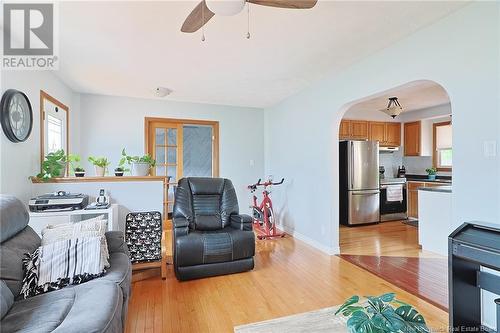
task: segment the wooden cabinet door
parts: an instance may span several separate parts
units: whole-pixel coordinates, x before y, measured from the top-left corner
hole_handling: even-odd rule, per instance
[[[350,123],[350,127],[351,131],[350,136],[353,139],[368,139],[369,135],[368,134],[368,121],[358,120],[351,120]]]
[[[350,121],[348,120],[342,120],[340,125],[339,134],[339,139],[349,139],[350,135]]]
[[[405,156],[420,156],[421,134],[421,125],[420,120],[416,122],[404,123],[404,152]]]
[[[407,205],[407,209],[408,217],[418,219],[418,188],[426,186],[424,182],[410,182],[408,183],[407,184],[407,201],[408,199]]]
[[[369,123],[370,131],[370,140],[375,141],[379,141],[380,145],[384,145],[385,141],[386,141],[385,134],[385,123],[383,122],[371,122]]]
[[[387,122],[385,128],[385,145],[393,147],[399,147],[401,144],[401,124],[399,123],[395,123]]]

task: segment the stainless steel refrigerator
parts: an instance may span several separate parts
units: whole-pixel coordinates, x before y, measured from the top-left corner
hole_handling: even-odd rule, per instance
[[[379,178],[379,143],[376,141],[341,141],[339,144],[339,186],[340,222],[348,226],[380,222],[380,201]]]

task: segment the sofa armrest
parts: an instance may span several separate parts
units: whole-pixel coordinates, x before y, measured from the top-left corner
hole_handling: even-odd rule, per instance
[[[109,253],[121,252],[126,254],[126,255],[130,257],[130,255],[128,247],[125,242],[123,232],[119,231],[107,231],[105,234],[108,247]]]
[[[189,230],[189,222],[186,218],[182,218],[176,217],[178,218],[173,218],[172,225],[173,223],[173,234],[174,238],[187,235]]]
[[[239,214],[241,215],[231,215],[231,227],[235,229],[249,231],[253,230],[252,227],[253,218],[248,215],[244,214]]]

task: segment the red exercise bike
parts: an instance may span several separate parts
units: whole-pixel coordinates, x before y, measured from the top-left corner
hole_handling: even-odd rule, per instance
[[[260,178],[257,183],[247,186],[253,194],[259,186],[264,186],[262,203],[257,204],[257,197],[254,193],[251,207],[253,211],[253,221],[254,229],[257,233],[258,239],[267,239],[285,237],[284,233],[278,231],[276,227],[276,222],[271,199],[269,196],[270,192],[267,188],[274,185],[281,185],[284,181],[284,177],[280,182],[274,183],[270,179],[262,184]]]

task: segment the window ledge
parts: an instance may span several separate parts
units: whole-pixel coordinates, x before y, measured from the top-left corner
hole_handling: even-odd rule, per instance
[[[56,183],[75,183],[98,182],[130,182],[157,181],[168,182],[169,177],[161,176],[106,176],[104,177],[70,177],[54,178],[44,181],[39,179],[35,177],[31,177],[31,181],[33,184]]]

